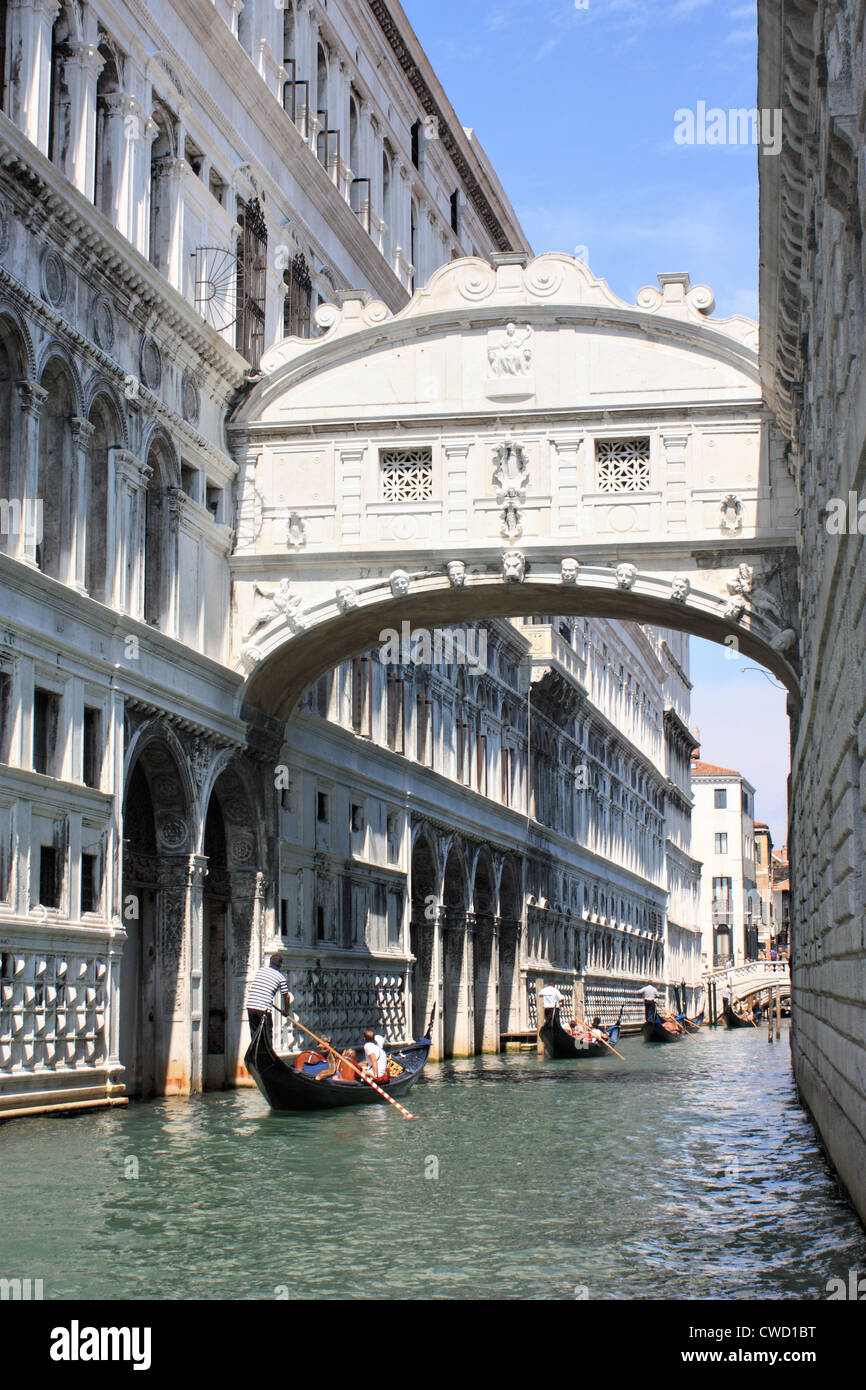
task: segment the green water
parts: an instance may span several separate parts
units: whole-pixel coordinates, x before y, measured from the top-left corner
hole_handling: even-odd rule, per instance
[[[825,1298],[827,1280],[866,1266],[866,1237],[849,1208],[840,1200],[793,1089],[787,1035],[771,1047],[762,1032],[716,1030],[664,1048],[629,1037],[620,1045],[625,1057],[551,1063],[527,1054],[429,1065],[408,1103],[419,1119],[409,1122],[388,1106],[309,1115],[273,1115],[256,1089],[210,1094],[200,1099],[153,1102],[68,1118],[25,1119],[0,1126],[0,1276],[43,1278],[44,1298],[384,1298]]]

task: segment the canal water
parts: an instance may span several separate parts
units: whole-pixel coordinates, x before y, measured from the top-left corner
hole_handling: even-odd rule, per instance
[[[768,1046],[765,1031],[704,1031],[671,1047],[646,1046],[638,1035],[621,1042],[625,1063],[614,1057],[552,1063],[528,1053],[431,1065],[410,1095],[411,1122],[387,1106],[309,1115],[273,1115],[256,1089],[213,1094],[198,1099],[159,1101],[68,1118],[37,1118],[0,1125],[0,1275],[43,1279],[44,1298],[397,1298],[648,1299],[826,1299],[828,1280],[866,1267],[866,1235],[839,1197],[808,1122],[795,1102],[786,1025],[781,1042]]]

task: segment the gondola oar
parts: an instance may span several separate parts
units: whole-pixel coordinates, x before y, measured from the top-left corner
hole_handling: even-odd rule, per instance
[[[599,1033],[598,1041],[600,1041],[614,1053],[618,1057],[625,1062],[626,1059]],[[584,1019],[584,1025],[587,1029],[590,1038],[592,1038],[594,1031],[588,1021],[589,1020]]]
[[[346,1061],[359,1076],[367,1084],[402,1113],[407,1118],[417,1118],[402,1106],[391,1096],[360,1069],[351,1059],[344,1057],[340,1060]],[[334,1050],[330,1045],[308,1028],[301,1024],[296,1015],[288,1015],[282,1010],[276,1007],[276,1012],[294,1024],[328,1051]]]

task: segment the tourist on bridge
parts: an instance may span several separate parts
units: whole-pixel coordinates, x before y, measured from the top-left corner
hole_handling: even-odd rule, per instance
[[[639,996],[643,999],[645,1010],[645,1020],[649,1020],[656,1014],[657,1010],[658,990],[649,982],[644,988],[639,991]]]
[[[552,1023],[557,1009],[565,1003],[565,997],[559,989],[553,984],[548,984],[540,990],[538,996],[544,1009],[544,1024]]]
[[[372,1078],[380,1084],[388,1081],[388,1057],[383,1045],[384,1039],[374,1034],[373,1029],[367,1029],[364,1034],[364,1054]]]
[[[288,1006],[293,1002],[293,996],[289,991],[287,978],[281,972],[283,957],[276,953],[270,956],[269,964],[260,968],[254,977],[249,989],[247,1000],[247,1008],[251,1037],[255,1036],[263,1019],[268,1042],[272,1042],[272,1022],[271,1011],[275,996],[279,992]]]

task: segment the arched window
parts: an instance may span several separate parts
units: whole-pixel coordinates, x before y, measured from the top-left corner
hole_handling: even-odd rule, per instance
[[[157,128],[157,133],[151,145],[150,156],[149,259],[156,268],[166,273],[168,266],[171,239],[173,232],[170,199],[170,184],[167,175],[176,150],[176,117],[161,102],[155,101],[152,116]]]
[[[42,536],[36,548],[37,563],[46,574],[65,581],[69,573],[71,535],[75,506],[72,419],[75,414],[75,394],[69,373],[56,358],[45,369],[41,384],[47,395],[42,407],[39,431],[39,473],[37,495],[42,507]]]
[[[16,551],[16,538],[13,534],[12,509],[17,504],[23,510],[28,502],[34,501],[23,496],[24,464],[19,443],[21,419],[16,382],[24,376],[26,357],[19,333],[8,321],[0,320],[0,498],[8,500],[10,511],[9,525],[0,533],[0,547],[10,551]]]
[[[358,106],[354,96],[350,96],[349,109],[349,162],[353,175],[357,177],[360,170],[360,120]]]

